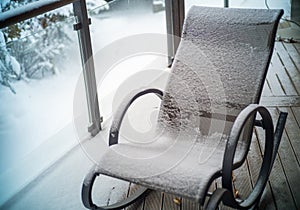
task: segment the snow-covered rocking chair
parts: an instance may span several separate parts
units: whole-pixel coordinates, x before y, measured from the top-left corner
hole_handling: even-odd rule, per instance
[[[123,103],[114,117],[109,137],[109,149],[98,163],[89,173],[84,180],[82,190],[82,200],[85,207],[92,209],[121,209],[143,197],[149,188],[192,199],[203,205],[208,194],[209,187],[216,178],[221,177],[222,187],[215,190],[209,199],[206,209],[215,209],[221,201],[226,205],[234,208],[243,209],[253,208],[258,205],[273,165],[287,117],[287,113],[281,113],[278,119],[275,133],[271,116],[265,107],[258,105],[272,54],[277,26],[283,11],[276,10],[192,7],[186,18],[181,41],[171,69],[171,74],[164,91],[153,88],[141,90],[130,94]],[[162,99],[158,118],[156,139],[148,144],[118,143],[119,130],[125,113],[134,100],[141,96],[150,93],[155,94]],[[262,127],[265,132],[265,148],[258,180],[249,196],[244,200],[236,200],[232,183],[232,171],[240,167],[246,159],[249,149],[254,126]],[[110,206],[97,207],[92,200],[92,190],[95,179],[100,174],[118,178],[143,186],[134,194],[123,201]],[[150,158],[137,158],[141,155],[146,155]],[[119,154],[131,154],[129,156]]]

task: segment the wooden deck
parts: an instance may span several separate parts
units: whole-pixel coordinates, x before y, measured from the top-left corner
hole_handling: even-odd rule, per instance
[[[299,165],[300,155],[300,62],[300,44],[286,44],[277,42],[276,47],[263,93],[262,104],[267,105],[275,120],[281,110],[289,113],[278,155],[265,191],[262,198],[259,209],[300,209],[300,169]],[[84,154],[81,147],[76,147],[65,156],[47,170],[40,176],[8,201],[1,209],[19,210],[20,209],[85,209],[79,196],[82,180],[92,165],[91,161]],[[235,181],[234,183],[242,198],[251,191],[258,175],[259,169],[262,159],[261,151],[263,151],[263,137],[261,129],[255,129],[249,155],[245,163],[239,170],[235,171]],[[174,202],[175,196],[155,191],[152,191],[146,198],[139,203],[136,203],[125,210],[199,210],[203,207],[198,204],[187,199],[176,198],[181,202]],[[137,187],[132,184],[128,186],[128,182],[123,182],[122,187],[119,179],[115,185],[107,185],[98,178],[94,193],[96,203],[104,205],[113,203],[117,200],[121,200],[134,191]],[[212,190],[221,183],[218,179],[211,187]],[[220,209],[230,209],[222,206]]]
[[[268,107],[275,121],[275,123],[280,111],[288,112],[288,117],[287,122],[279,150],[279,153],[274,164],[271,175],[261,201],[259,209],[300,209],[300,169],[299,165],[300,155],[300,44],[289,44],[280,42],[276,42],[274,52],[264,88],[261,103]],[[252,189],[258,176],[260,166],[262,159],[262,153],[264,145],[264,139],[263,130],[259,129],[255,129],[249,154],[245,163],[242,167],[235,172],[235,185],[241,198],[245,197]],[[131,210],[135,209],[142,210],[198,210],[203,208],[191,200],[178,198],[172,195],[154,191],[152,191],[143,201],[126,209]],[[212,190],[221,183],[218,179],[211,187]],[[129,194],[136,188],[132,185],[129,189]],[[221,210],[229,208],[221,206]],[[178,199],[180,202],[174,202],[174,199]]]

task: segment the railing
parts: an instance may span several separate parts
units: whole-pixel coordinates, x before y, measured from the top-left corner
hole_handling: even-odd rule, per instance
[[[77,30],[78,32],[79,45],[81,54],[81,59],[86,90],[89,119],[90,126],[89,124],[88,130],[93,136],[97,134],[101,129],[101,123],[102,119],[100,116],[100,112],[98,102],[98,97],[97,93],[94,64],[92,56],[93,54],[92,50],[90,33],[89,28],[90,20],[87,15],[86,0],[42,0],[44,1],[39,1],[28,4],[20,8],[17,8],[0,14],[0,29],[16,23],[36,16],[50,11],[64,6],[68,4],[73,4],[74,15],[76,19],[76,23],[74,25],[74,30]]]
[[[86,2],[85,0],[42,0],[36,2],[30,3],[24,6],[0,14],[0,29],[50,11],[72,3],[73,7],[74,15],[76,19],[76,22],[73,29],[78,31],[79,46],[81,54],[81,59],[85,83],[89,118],[90,125],[87,130],[94,136],[101,130],[101,126],[102,118],[100,117],[100,113],[97,94],[94,64],[92,55],[93,55],[89,28],[90,20],[87,15]],[[180,0],[169,1],[167,0],[166,5],[167,33],[180,37],[184,15],[184,1]],[[179,41],[174,39],[173,40],[169,38],[168,43],[169,64],[171,65],[172,59],[174,57]],[[177,15],[179,12],[180,16]]]
[[[81,59],[85,84],[89,117],[89,124],[88,130],[94,137],[101,129],[102,116],[101,118],[98,101],[97,86],[96,82],[92,48],[91,43],[90,31],[89,28],[90,20],[87,15],[86,0],[40,0],[12,10],[0,14],[0,29],[50,11],[64,6],[73,3],[73,9],[76,22],[73,29],[78,31],[79,46],[81,54]],[[167,34],[172,35],[172,37],[168,36],[167,43],[168,41],[168,49],[169,65],[171,65],[180,41],[180,39],[175,37],[180,37],[181,35],[185,12],[184,5],[184,0],[165,0],[166,8],[166,12]],[[229,3],[229,0],[224,0],[224,7],[228,7]]]

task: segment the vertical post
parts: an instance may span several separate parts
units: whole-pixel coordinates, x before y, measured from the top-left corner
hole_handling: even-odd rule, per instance
[[[166,0],[165,3],[166,22],[167,32],[167,37],[168,55],[168,65],[169,67],[172,65],[172,61],[174,57],[175,53],[174,52],[173,32],[173,27],[172,10],[172,0]]]
[[[181,37],[182,30],[183,26],[184,18],[184,1],[182,0],[173,0],[172,9],[173,28],[173,35],[175,35],[174,44],[174,53],[175,55],[180,41],[181,40],[177,37]]]
[[[227,8],[229,7],[229,0],[224,0],[224,7]]]
[[[181,29],[180,30],[180,35],[181,35],[183,28],[184,21],[185,17],[185,1],[183,0],[178,0],[179,9],[180,25]]]
[[[171,64],[176,52],[179,45],[180,39],[183,27],[184,17],[185,15],[184,0],[166,0],[166,11],[167,29],[167,33],[173,36],[171,42],[170,39],[170,35],[168,38],[168,45],[169,61],[169,65]]]
[[[85,0],[77,0],[73,4],[74,15],[76,19],[76,23],[74,25],[74,30],[78,30],[78,35],[80,51],[83,71],[85,86],[87,102],[89,117],[89,124],[88,130],[94,137],[101,129],[101,125],[102,119],[100,115],[98,100],[95,73],[91,42],[90,32],[89,29],[90,19],[88,18]]]
[[[295,21],[299,23],[300,23],[300,1],[298,0],[291,0],[291,20]]]

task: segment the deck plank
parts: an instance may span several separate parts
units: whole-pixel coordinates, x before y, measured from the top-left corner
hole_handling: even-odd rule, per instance
[[[294,149],[292,146],[291,142],[291,138],[288,138],[287,134],[289,133],[287,131],[289,127],[290,127],[291,123],[289,123],[290,120],[288,120],[285,131],[283,134],[281,144],[279,149],[279,153],[280,157],[287,180],[288,185],[292,193],[293,198],[296,205],[297,209],[300,209],[300,194],[297,192],[300,192],[300,181],[299,177],[300,173],[300,168],[299,163],[296,157]],[[272,114],[276,119],[279,115],[278,111],[277,113],[276,111],[278,110],[272,110]],[[280,108],[284,111],[291,112],[286,109]],[[298,138],[294,139],[298,142]],[[298,132],[298,137],[299,137],[300,132]],[[298,144],[295,142],[298,147],[299,143],[299,141]],[[289,129],[290,131],[294,131],[292,130]],[[293,118],[289,117],[289,119]]]
[[[182,210],[197,210],[201,209],[200,204],[197,203],[191,200],[183,198],[182,200],[181,207]]]
[[[294,43],[292,44],[296,50],[296,53],[297,51],[300,57],[300,43]],[[300,58],[299,57],[299,59],[300,59]]]
[[[291,108],[293,112],[293,114],[299,128],[300,128],[300,106],[298,107],[291,107]]]
[[[276,52],[282,64],[288,73],[291,80],[294,84],[296,89],[298,90],[298,93],[300,93],[300,73],[284,47],[285,46],[281,43],[277,43],[275,46],[276,50]]]
[[[300,106],[298,107],[291,107],[294,117],[294,118],[296,121],[299,128],[300,128]]]
[[[287,153],[291,152],[290,155],[295,156],[296,156],[296,162],[298,163],[298,167],[299,167],[300,161],[300,129],[298,124],[291,109],[292,108],[282,107],[278,107],[278,110],[283,112],[287,112],[288,114],[287,122],[285,128],[285,132],[288,137],[288,141],[292,146],[291,145],[291,150],[286,151]]]
[[[282,63],[279,58],[278,52],[272,56],[272,64],[270,68],[270,70],[274,71],[278,76],[278,77],[286,95],[298,95],[300,92],[300,85],[297,86],[297,82],[299,85],[299,78],[294,78],[295,74],[290,76],[285,67]]]
[[[262,165],[262,159],[261,154],[262,156],[259,146],[258,138],[255,131],[252,138],[252,142],[250,146],[250,150],[247,159],[249,164],[252,187],[254,186],[258,178],[260,170],[260,166]],[[269,180],[264,191],[259,205],[259,209],[267,209],[274,210],[277,208],[276,207],[270,185]]]
[[[280,155],[281,154],[285,152],[284,149],[288,148],[285,144],[284,138],[282,142],[279,149],[279,153],[276,158],[272,171],[269,178],[271,186],[271,188],[274,194],[274,198],[278,209],[296,209],[296,207],[292,193],[286,176],[285,177],[284,167]],[[256,129],[257,132],[260,145],[261,151],[264,151],[264,131],[261,129]],[[275,109],[273,108],[272,112],[274,113]],[[286,163],[285,159],[284,160]]]
[[[267,96],[268,97],[273,96],[270,86],[268,80],[266,80],[265,83],[264,87],[263,85],[262,96]]]
[[[285,106],[283,107],[294,106],[300,106],[300,96],[263,96],[265,97],[261,97],[260,104],[261,104],[268,107],[280,107]]]
[[[158,191],[152,191],[145,197],[145,201],[143,210],[160,210],[162,209],[163,197],[163,193]]]
[[[246,160],[243,165],[239,168],[235,170],[234,171],[235,180],[233,183],[236,188],[236,189],[238,192],[238,196],[239,198],[244,199],[250,194],[252,190],[252,186],[249,169],[248,168],[248,163]]]
[[[180,204],[176,204],[174,201],[174,199],[178,198],[177,199],[179,198],[173,195],[164,193],[163,207],[161,208],[164,210],[171,210],[169,209],[176,210],[180,210],[181,208],[181,204],[179,203]]]
[[[277,209],[296,209],[295,203],[294,203],[292,195],[287,185],[287,181],[285,176],[284,175],[283,169],[278,156],[277,156],[269,179],[270,181],[270,185],[273,192],[274,198],[276,205]]]
[[[138,201],[131,205],[124,209],[127,210],[143,210],[144,203],[145,199],[142,199]],[[129,187],[128,195],[127,195],[128,197],[133,194],[137,189],[138,191],[139,186],[135,184],[131,183]]]
[[[300,55],[295,46],[295,44],[289,43],[284,43],[284,48],[285,46],[286,51],[289,55],[292,61],[298,70],[299,72],[300,70]]]
[[[280,96],[285,95],[285,93],[281,85],[277,75],[276,74],[272,67],[269,67],[269,70],[267,74],[267,81],[270,86],[271,91],[274,96]],[[271,63],[270,65],[272,65]]]

